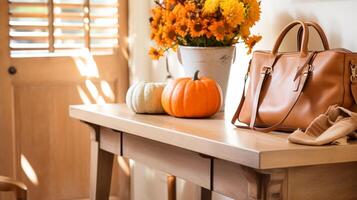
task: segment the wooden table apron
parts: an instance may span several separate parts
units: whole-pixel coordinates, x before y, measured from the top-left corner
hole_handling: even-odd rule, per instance
[[[357,171],[357,145],[312,147],[292,144],[286,141],[287,134],[275,133],[268,134],[236,128],[225,121],[222,112],[211,119],[180,119],[162,115],[136,115],[129,111],[125,104],[111,104],[107,105],[79,105],[70,107],[70,116],[88,124],[92,127],[91,140],[91,190],[90,199],[109,199],[111,175],[114,155],[122,156],[145,164],[151,167],[194,183],[202,187],[202,199],[210,199],[210,194],[206,191],[213,191],[238,200],[249,199],[283,199],[296,200],[357,199]],[[129,191],[122,190],[120,196],[124,199],[129,198]]]

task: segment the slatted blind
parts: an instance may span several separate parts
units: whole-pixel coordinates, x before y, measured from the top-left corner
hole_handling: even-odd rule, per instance
[[[70,49],[78,49],[87,48],[91,50],[111,50],[118,45],[118,31],[119,27],[118,20],[118,0],[9,0],[9,30],[11,54],[24,53],[44,52],[48,53],[55,52],[66,51]]]

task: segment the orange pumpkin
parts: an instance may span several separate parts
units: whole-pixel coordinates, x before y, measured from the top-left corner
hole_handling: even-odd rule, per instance
[[[204,77],[198,78],[199,71],[196,72],[193,78],[179,78],[170,82],[164,89],[163,91],[161,100],[164,110],[169,114],[176,117],[197,118],[209,117],[213,115],[219,111],[221,106],[222,101],[221,90],[218,84],[214,80]]]

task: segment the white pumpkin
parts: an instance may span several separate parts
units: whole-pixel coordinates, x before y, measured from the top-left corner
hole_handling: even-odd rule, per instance
[[[166,85],[166,83],[143,82],[138,82],[130,87],[126,95],[126,102],[129,108],[135,112],[136,113],[148,113],[146,114],[164,113],[164,110],[161,103],[161,98],[162,92],[164,88]]]

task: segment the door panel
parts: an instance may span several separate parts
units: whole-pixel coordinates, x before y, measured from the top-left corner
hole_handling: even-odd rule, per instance
[[[89,127],[68,117],[68,105],[83,103],[77,87],[86,88],[84,83],[77,85],[75,84],[43,83],[41,84],[16,84],[14,88],[15,100],[16,141],[17,147],[17,158],[20,158],[18,164],[19,179],[25,182],[29,189],[29,199],[72,199],[87,198],[89,193],[88,189],[89,177]],[[85,95],[90,96],[88,89],[83,89]],[[113,88],[116,82],[113,82],[108,85]],[[99,88],[100,84],[97,81],[94,85]],[[108,98],[104,98],[108,102],[112,101]],[[111,190],[115,193],[115,188]],[[113,187],[117,186],[116,182]]]
[[[0,153],[0,174],[13,177],[27,184],[29,200],[79,199],[89,199],[89,177],[90,141],[89,126],[68,117],[68,106],[73,104],[123,102],[128,84],[127,55],[126,45],[127,35],[127,0],[119,0],[120,6],[119,12],[120,34],[119,42],[120,46],[110,55],[93,55],[88,51],[83,51],[79,53],[58,57],[53,56],[47,57],[10,58],[9,50],[8,25],[8,10],[7,0],[0,1]],[[114,168],[111,193],[113,197],[117,196],[119,189],[118,176],[123,176],[119,167],[118,162],[114,162]],[[10,65],[16,67],[17,73],[11,76],[7,71]],[[0,200],[7,200],[11,195],[0,193]]]

